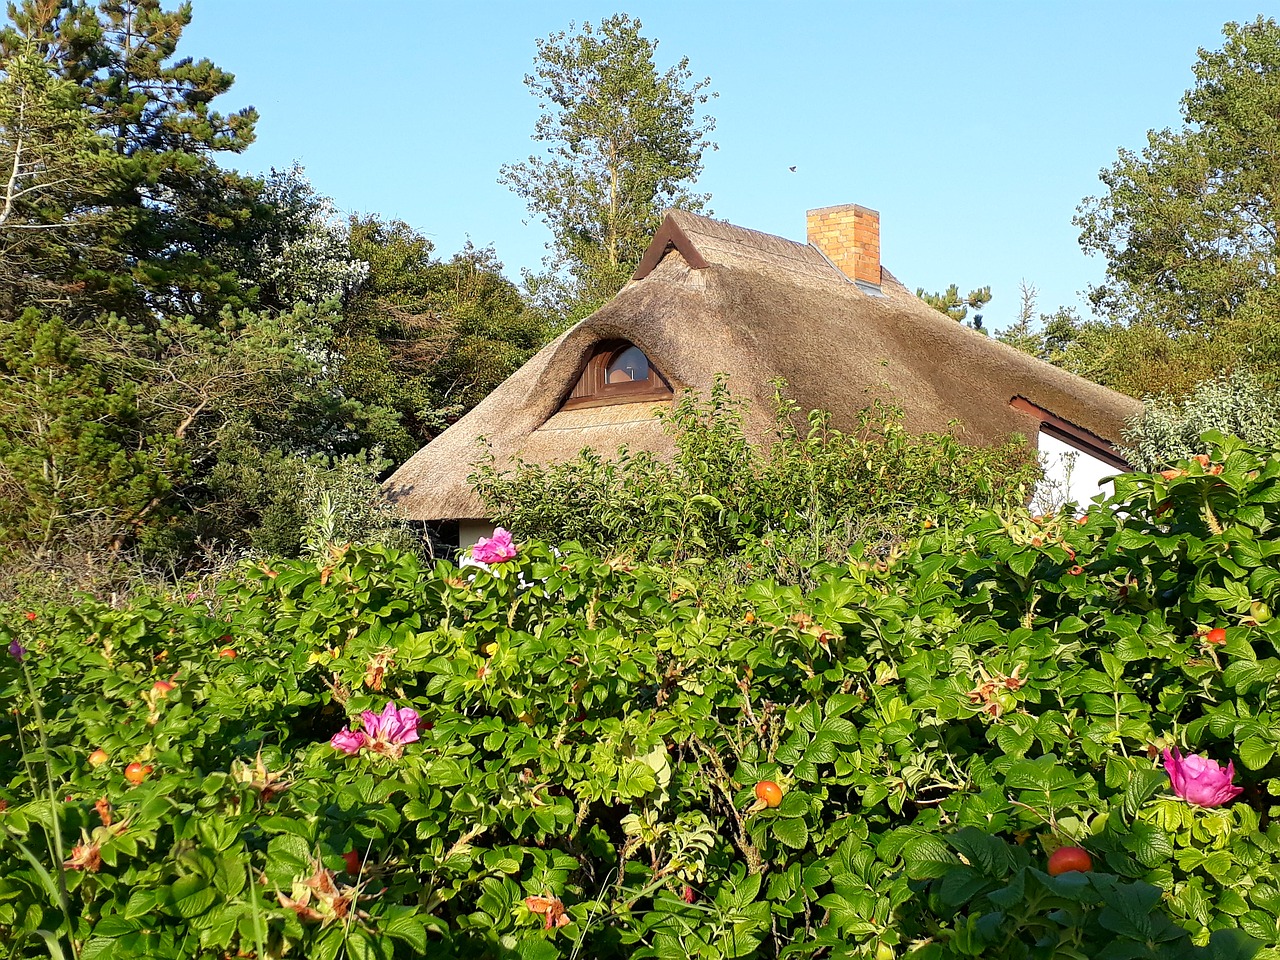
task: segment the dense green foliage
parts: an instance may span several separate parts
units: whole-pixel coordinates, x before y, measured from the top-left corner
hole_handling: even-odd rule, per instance
[[[1103,254],[1108,260],[1108,282],[1092,292],[1095,303],[1114,318],[1142,317],[1146,322],[1178,331],[1204,329],[1275,303],[1268,279],[1276,272],[1280,241],[1272,228],[1280,206],[1280,24],[1260,16],[1253,23],[1225,25],[1223,49],[1201,52],[1194,69],[1196,84],[1182,99],[1183,128],[1151,132],[1141,155],[1122,149],[1119,160],[1100,175],[1108,193],[1085,201],[1078,219],[1085,249]]]
[[[119,610],[88,602],[4,611],[0,639],[24,656],[0,653],[0,690],[16,710],[0,719],[0,936],[12,956],[112,957],[532,957],[897,957],[1259,958],[1280,956],[1280,722],[1273,692],[1280,672],[1280,459],[1229,441],[1171,474],[1121,477],[1116,502],[1083,518],[985,514],[959,531],[928,530],[884,560],[818,566],[811,591],[763,579],[741,587],[698,571],[525,543],[511,562],[463,570],[377,549],[337,548],[319,562],[286,561],[244,569],[209,603],[158,597]],[[1200,809],[1173,795],[1156,753],[1173,746],[1235,764],[1242,795],[1224,806]],[[325,742],[363,709],[380,710],[389,699],[420,712],[419,739],[387,753],[346,755]],[[1064,842],[1087,848],[1094,871],[1050,877],[1045,855]],[[756,783],[779,784],[776,808],[753,802]]]
[[[45,62],[32,52],[12,50],[5,53],[4,74],[0,86],[0,169],[8,170],[0,200],[0,309],[11,315],[25,301],[45,302],[66,294],[67,260],[81,256],[93,237],[111,219],[98,207],[105,191],[99,172],[106,165],[90,119],[81,109],[76,86],[53,76]]]
[[[641,36],[641,21],[619,13],[572,34],[562,31],[539,41],[534,73],[524,79],[542,109],[532,138],[547,145],[546,154],[503,167],[501,180],[520,196],[554,234],[547,275],[533,280],[540,297],[569,319],[580,319],[608,300],[632,274],[668,206],[699,211],[708,197],[689,192],[702,170],[704,151],[716,148],[706,137],[714,128],[714,118],[696,115],[709,98],[709,79],[693,82],[686,57],[662,73],[654,62],[658,41]]]
[[[341,216],[297,168],[249,177],[218,162],[253,141],[254,110],[215,111],[234,79],[212,62],[177,56],[192,7],[153,0],[21,0],[0,36],[0,170],[13,171],[0,198],[0,556],[57,568],[59,549],[117,573],[127,551],[176,565],[242,548],[299,557],[244,564],[218,584],[119,602],[1,578],[0,642],[0,943],[6,957],[82,958],[705,957],[1280,958],[1280,722],[1274,693],[1280,670],[1280,456],[1218,437],[1195,439],[1207,420],[1253,430],[1274,370],[1273,235],[1239,226],[1274,209],[1266,148],[1274,138],[1275,23],[1229,27],[1227,48],[1202,57],[1183,135],[1154,136],[1147,155],[1123,158],[1085,218],[1086,239],[1113,262],[1101,303],[1123,322],[1085,328],[1061,314],[1034,348],[1108,383],[1178,391],[1186,369],[1228,369],[1252,339],[1263,387],[1207,384],[1183,407],[1152,407],[1134,440],[1152,465],[1204,449],[1209,456],[1117,481],[1117,501],[1086,516],[1030,517],[1017,506],[1035,472],[1023,445],[970,449],[949,436],[908,437],[894,412],[872,407],[850,433],[781,403],[774,444],[753,448],[723,386],[668,413],[678,453],[670,463],[639,453],[477,475],[500,517],[528,538],[510,562],[426,567],[372,493],[386,456],[401,459],[476,403],[568,319],[605,300],[629,273],[667,203],[690,203],[713,121],[695,116],[708,95],[683,61],[661,74],[638,21],[622,15],[542,41],[530,88],[548,104],[534,135],[551,150],[502,174],[552,228],[559,273],[530,280],[545,309],[531,309],[488,248],[440,259],[422,232],[393,219]],[[1239,798],[1202,809],[1173,794],[1157,754],[1173,746],[1238,765]],[[329,739],[391,701],[416,712],[416,735],[347,754]],[[1140,185],[1175,188],[1182,250],[1155,231]],[[1093,871],[1050,877],[1045,856],[1064,843],[1087,848]],[[1186,170],[1212,173],[1213,190],[1184,182]],[[953,289],[937,305],[964,310]]]
[[[1024,503],[1039,474],[1032,454],[1020,440],[989,448],[962,444],[952,435],[912,435],[902,425],[900,412],[878,404],[859,412],[855,429],[845,432],[832,428],[830,414],[814,410],[807,418],[779,393],[773,435],[767,448],[749,443],[743,428],[741,404],[719,381],[705,400],[689,393],[660,415],[677,451],[673,460],[623,449],[608,457],[589,450],[562,464],[523,464],[501,471],[491,462],[481,464],[472,479],[495,520],[520,535],[549,541],[574,540],[602,550],[626,549],[652,556],[699,557],[711,563],[744,551],[765,553],[770,567],[789,558],[803,568],[816,559],[844,557],[855,540],[885,546],[923,520],[947,526],[965,522],[978,509]]]
[[[250,548],[296,554],[337,499],[353,507],[354,477],[364,476],[363,500],[376,496],[378,477],[392,461],[402,461],[482,398],[547,339],[548,319],[527,307],[492,250],[468,249],[442,260],[422,234],[397,221],[339,215],[333,202],[315,192],[299,167],[255,177],[224,168],[218,160],[251,144],[257,113],[250,108],[220,113],[213,103],[231,91],[234,77],[212,63],[178,55],[192,12],[189,2],[167,11],[159,0],[101,0],[95,4],[28,0],[10,7],[10,22],[0,33],[0,169],[6,170],[0,209],[0,590],[40,589],[25,571],[78,556],[127,556],[179,570],[219,553]],[[341,487],[327,493],[315,489],[318,478],[330,478]]]
[[[350,224],[350,254],[369,267],[366,279],[345,302],[336,348],[345,359],[338,378],[343,392],[350,396],[388,405],[398,413],[403,435],[379,438],[399,463],[472,408],[549,339],[552,321],[544,314],[529,308],[519,290],[502,275],[503,266],[492,248],[477,249],[469,244],[447,260],[434,258],[432,241],[402,222],[362,216]]]
[[[6,466],[0,491],[0,540],[13,542],[28,538],[45,546],[66,535],[69,527],[95,524],[104,519],[114,528],[138,515],[165,487],[164,460],[177,454],[170,444],[139,450],[134,445],[140,413],[132,390],[111,388],[109,374],[84,354],[76,337],[58,320],[45,321],[36,310],[29,310],[0,332],[0,381],[6,387],[0,407],[0,462]]]
[[[230,89],[234,78],[208,61],[173,60],[182,31],[192,18],[190,3],[165,12],[159,0],[102,0],[97,6],[25,0],[10,7],[12,23],[0,32],[0,52],[5,58],[38,56],[53,77],[47,89],[61,95],[68,85],[76,90],[83,119],[92,130],[94,145],[78,152],[91,155],[97,184],[90,187],[100,224],[74,255],[43,259],[39,246],[32,250],[32,270],[47,281],[76,285],[77,293],[68,306],[86,318],[101,310],[113,310],[142,319],[174,312],[210,317],[226,306],[237,308],[252,304],[253,292],[228,259],[228,252],[246,249],[271,226],[268,208],[256,202],[256,181],[219,167],[213,158],[221,151],[241,152],[252,142],[257,114],[249,108],[225,115],[210,108],[213,100]],[[85,197],[59,189],[54,210],[45,194],[34,195],[45,217],[85,207]],[[53,181],[52,172],[38,166],[27,173],[36,183]]]
[[[1216,430],[1242,438],[1258,446],[1273,446],[1280,442],[1280,409],[1275,392],[1244,369],[1238,369],[1230,375],[1198,383],[1186,398],[1155,397],[1147,399],[1142,415],[1132,422],[1125,434],[1126,455],[1130,462],[1145,469],[1155,469],[1208,451],[1202,437],[1207,431]]]

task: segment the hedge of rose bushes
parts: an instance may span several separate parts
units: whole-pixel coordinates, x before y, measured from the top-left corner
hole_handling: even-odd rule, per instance
[[[741,587],[701,566],[672,567],[498,537],[463,568],[372,548],[335,548],[327,561],[259,563],[227,581],[216,605],[154,597],[117,611],[83,600],[55,608],[4,610],[0,681],[7,710],[0,727],[0,942],[11,956],[150,957],[909,957],[1280,958],[1280,704],[1280,620],[1280,456],[1222,439],[1211,458],[1117,481],[1116,502],[1076,516],[985,515],[960,531],[932,526],[894,554],[811,570],[812,591],[761,580]]]

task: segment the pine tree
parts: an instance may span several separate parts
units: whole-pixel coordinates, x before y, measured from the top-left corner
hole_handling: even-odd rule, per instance
[[[105,185],[111,177],[112,158],[105,139],[95,134],[90,119],[80,106],[75,86],[52,75],[48,65],[30,48],[7,60],[0,76],[0,318],[16,316],[20,304],[37,303],[47,306],[66,302],[73,290],[63,281],[71,261],[84,256],[97,234],[106,229],[111,216],[101,208]]]
[[[75,264],[72,278],[87,285],[84,306],[136,314],[177,311],[212,317],[223,307],[252,303],[254,292],[243,283],[225,252],[250,247],[271,225],[270,211],[260,198],[261,182],[218,168],[215,154],[242,151],[252,142],[257,113],[248,107],[226,115],[211,108],[213,100],[230,89],[235,78],[206,59],[175,58],[177,46],[193,12],[189,2],[167,12],[158,0],[101,0],[95,8],[84,2],[25,0],[10,10],[12,25],[0,33],[0,51],[6,58],[35,48],[58,77],[78,87],[83,108],[119,158],[101,203],[118,214],[116,231],[103,234],[95,250]]]
[[[917,296],[930,306],[954,320],[963,324],[972,308],[975,312],[973,320],[967,325],[978,331],[983,331],[982,315],[976,311],[981,310],[992,299],[991,286],[976,288],[966,296],[961,296],[957,285],[953,283],[942,293],[928,293],[922,288],[917,288]]]
[[[80,341],[62,321],[29,309],[14,322],[0,324],[0,543],[11,549],[22,544],[46,549],[67,535],[96,546],[121,538],[156,508],[185,463],[174,442],[145,435],[132,384],[121,383],[83,351]]]

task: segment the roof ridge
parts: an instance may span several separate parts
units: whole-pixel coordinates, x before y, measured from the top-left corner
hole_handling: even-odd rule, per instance
[[[844,275],[812,245],[677,208],[670,208],[665,213],[662,223],[632,277],[640,281],[653,270],[669,250],[677,249],[693,269],[702,269],[713,264],[724,267],[749,266],[753,269],[770,269],[817,278],[845,281]]]
[[[731,232],[771,241],[777,241],[798,248],[808,248],[810,244],[752,228],[741,226],[730,221],[700,214],[677,207],[667,209],[665,216],[670,216],[674,215],[682,219],[688,219],[698,224],[708,225],[712,227],[728,228]],[[732,239],[728,235],[724,239]]]

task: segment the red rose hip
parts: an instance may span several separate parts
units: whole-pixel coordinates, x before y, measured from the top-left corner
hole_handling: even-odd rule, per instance
[[[1055,850],[1048,859],[1047,872],[1052,876],[1057,876],[1069,872],[1089,872],[1092,868],[1092,861],[1090,855],[1082,848],[1074,846],[1067,846]]]

